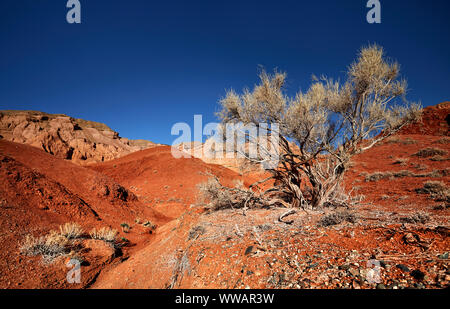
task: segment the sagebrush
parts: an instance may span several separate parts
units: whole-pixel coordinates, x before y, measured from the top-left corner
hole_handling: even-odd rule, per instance
[[[102,240],[106,242],[114,243],[116,241],[116,237],[118,233],[118,231],[114,229],[107,227],[103,227],[98,230],[95,228],[90,231],[90,235],[92,239]]]

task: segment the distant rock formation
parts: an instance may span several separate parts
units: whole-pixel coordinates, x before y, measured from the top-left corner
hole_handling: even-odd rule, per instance
[[[41,149],[57,157],[69,160],[80,165],[84,165],[111,160],[133,152],[145,149],[157,145],[149,141],[141,140],[131,140],[120,137],[118,133],[114,131],[104,124],[96,122],[77,119],[61,114],[49,114],[37,111],[10,111],[0,111],[0,137],[6,140],[30,145]]]

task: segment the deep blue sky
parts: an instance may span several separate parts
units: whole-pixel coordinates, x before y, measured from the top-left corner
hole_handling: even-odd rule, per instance
[[[425,107],[450,99],[450,1],[382,0],[382,23],[377,25],[366,23],[366,0],[277,1],[215,0],[204,1],[188,0],[179,1],[123,0],[82,0],[82,24],[67,24],[66,19],[66,0],[0,0],[0,109],[27,109],[66,114],[71,116],[105,123],[125,137],[146,139],[169,144],[176,138],[169,133],[173,123],[182,121],[192,123],[193,114],[203,114],[205,122],[216,120],[214,114],[218,109],[217,101],[230,87],[240,90],[246,86],[252,87],[257,80],[258,65],[263,65],[268,71],[276,67],[288,72],[290,91],[308,88],[312,74],[339,77],[354,58],[358,49],[369,43],[377,43],[384,47],[388,55],[401,63],[403,76],[409,81],[409,100],[420,100]]]

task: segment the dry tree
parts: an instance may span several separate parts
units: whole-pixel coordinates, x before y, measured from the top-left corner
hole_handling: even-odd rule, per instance
[[[257,144],[258,154],[257,158],[243,154],[251,161],[263,163],[265,152],[277,150],[277,165],[267,168],[271,176],[264,181],[275,181],[274,187],[264,196],[258,193],[258,201],[265,197],[265,201],[284,201],[283,205],[288,204],[292,207],[314,208],[326,205],[346,204],[348,197],[341,186],[343,177],[352,156],[367,150],[421,116],[421,105],[407,102],[405,98],[407,87],[405,80],[399,79],[399,64],[387,59],[381,46],[372,45],[361,49],[356,60],[348,68],[346,79],[343,83],[324,77],[319,78],[313,77],[313,81],[308,91],[298,93],[292,97],[285,92],[286,74],[276,71],[271,75],[262,70],[259,76],[261,81],[251,91],[246,88],[241,95],[231,90],[220,100],[221,110],[218,114],[224,127],[228,124],[251,124],[259,128],[264,124],[269,136],[278,136],[277,144],[264,146],[261,140],[246,133],[246,142]],[[250,200],[248,190],[226,190],[216,198],[234,200],[233,204],[237,205],[236,199]]]

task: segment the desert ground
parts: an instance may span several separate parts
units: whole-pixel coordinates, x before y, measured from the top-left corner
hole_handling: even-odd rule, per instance
[[[310,288],[391,289],[414,288],[441,289],[450,285],[449,255],[450,247],[449,229],[450,140],[449,133],[450,101],[425,108],[421,121],[411,124],[366,152],[355,156],[345,176],[345,186],[359,202],[348,208],[325,208],[313,210],[297,210],[281,220],[280,216],[286,213],[286,208],[208,211],[199,200],[198,185],[214,175],[226,186],[240,180],[247,186],[266,176],[260,170],[241,171],[237,163],[187,158],[175,159],[171,154],[171,147],[144,141],[132,141],[121,137],[105,125],[66,116],[27,111],[0,111],[0,260],[0,288],[14,289],[37,288],[61,289],[138,288],[280,288],[297,289]],[[66,278],[70,258],[81,261],[81,283],[69,283]],[[29,244],[40,239],[62,247],[61,251],[51,255]],[[368,261],[378,261],[379,282],[370,281]],[[80,227],[73,237],[61,237],[65,223]],[[118,231],[112,239],[101,233],[102,227],[104,231]]]

